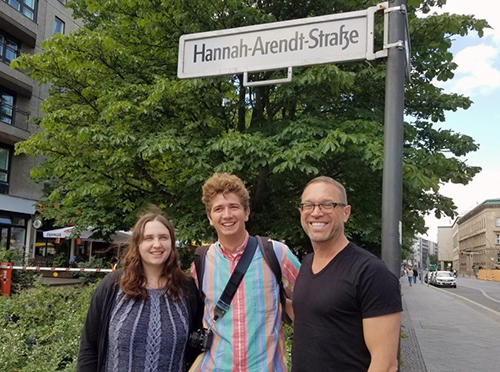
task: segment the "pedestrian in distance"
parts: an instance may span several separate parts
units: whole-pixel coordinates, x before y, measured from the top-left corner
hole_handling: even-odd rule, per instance
[[[175,234],[174,227],[160,211],[156,209],[142,215],[134,226],[128,250],[123,261],[123,268],[112,272],[104,278],[94,292],[82,332],[76,372],[127,371],[131,372],[140,371],[162,372],[169,371],[185,371],[196,356],[196,351],[188,347],[188,337],[191,332],[200,328],[201,324],[202,307],[198,292],[193,280],[180,268],[179,257],[175,244]]]
[[[413,276],[413,270],[411,266],[409,266],[406,271],[407,271],[407,274],[409,285],[412,286]]]
[[[413,278],[415,285],[417,282],[419,274],[417,268],[413,268]]]
[[[246,230],[245,225],[250,215],[249,194],[241,179],[234,175],[226,173],[216,173],[204,183],[202,199],[210,225],[215,228],[218,240],[208,248],[202,261],[204,265],[203,277],[198,277],[197,268],[193,265],[191,271],[204,295],[204,327],[213,331],[213,339],[210,347],[194,363],[191,371],[199,372],[220,371],[246,371],[250,372],[273,371],[287,371],[285,343],[282,321],[282,307],[280,301],[280,285],[263,255],[264,249]],[[281,269],[283,286],[288,298],[292,297],[295,281],[301,264],[285,244],[271,240],[273,250]],[[215,316],[219,301],[239,262],[245,262],[249,252],[253,252],[249,264],[225,313],[220,316]],[[291,303],[288,299],[286,305],[289,315],[293,318]]]
[[[350,216],[351,208],[348,204],[345,189],[342,185],[331,178],[322,176],[314,179],[308,183],[303,191],[299,208],[302,227],[311,240],[313,252],[304,258],[296,283],[293,300],[293,307],[295,316],[292,352],[292,372],[381,371],[398,371],[397,357],[402,307],[398,276],[391,272],[380,259],[349,241],[345,235],[344,226]]]

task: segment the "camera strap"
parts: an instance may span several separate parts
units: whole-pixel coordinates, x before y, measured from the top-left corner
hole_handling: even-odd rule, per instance
[[[214,319],[215,321],[221,318],[229,310],[230,304],[240,284],[242,279],[246,272],[255,253],[257,246],[257,240],[255,237],[249,236],[247,244],[244,251],[223,292],[214,309]]]

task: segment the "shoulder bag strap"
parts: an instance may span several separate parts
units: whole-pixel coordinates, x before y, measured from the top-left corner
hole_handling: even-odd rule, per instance
[[[271,239],[267,237],[256,236],[258,243],[265,261],[275,276],[279,287],[280,295],[280,300],[282,307],[282,318],[285,323],[291,325],[292,321],[287,312],[286,311],[286,299],[287,299],[283,285],[282,278],[282,274],[281,267],[277,258],[274,249]]]
[[[250,236],[244,251],[220,298],[215,307],[214,312],[214,320],[220,319],[229,309],[230,304],[241,281],[246,272],[255,253],[257,245],[257,241],[254,237]]]
[[[194,258],[195,269],[196,271],[198,284],[198,288],[201,299],[204,301],[205,297],[202,288],[205,264],[205,258],[208,250],[210,246],[201,246],[196,248]]]

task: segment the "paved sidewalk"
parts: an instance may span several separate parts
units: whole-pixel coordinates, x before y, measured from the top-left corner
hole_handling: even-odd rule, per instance
[[[409,337],[401,339],[401,372],[500,372],[500,313],[491,312],[453,295],[445,291],[419,282],[410,287],[405,277],[401,279],[404,310],[402,322],[402,333]]]

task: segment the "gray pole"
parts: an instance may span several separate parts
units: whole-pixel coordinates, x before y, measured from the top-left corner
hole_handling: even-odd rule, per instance
[[[401,250],[400,235],[400,226],[402,218],[402,179],[403,157],[403,122],[405,67],[405,50],[401,47],[391,47],[388,51],[386,74],[384,140],[384,157],[382,203],[382,259],[393,273],[400,277]],[[389,16],[389,45],[405,39],[405,13],[400,11],[392,11]],[[389,7],[394,7],[406,4],[406,0],[393,0],[389,2]]]

